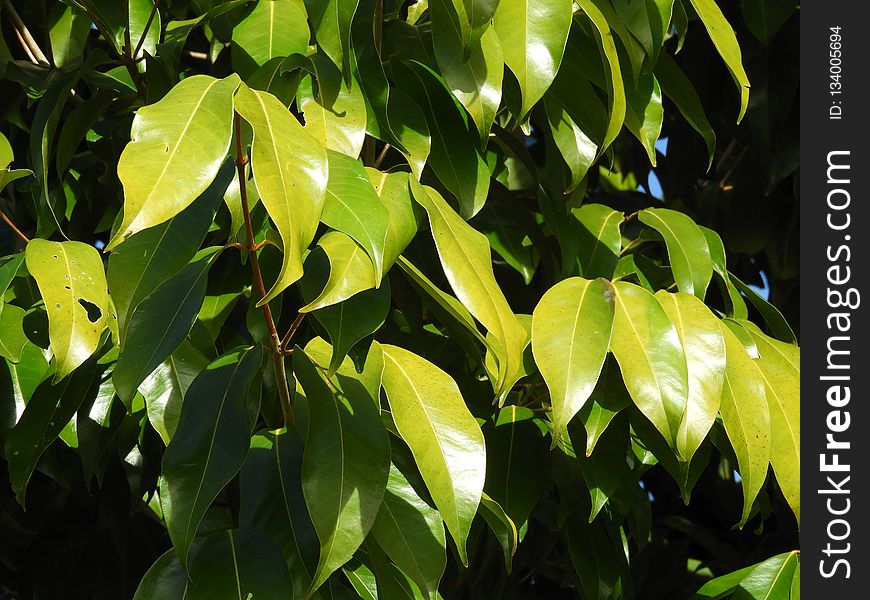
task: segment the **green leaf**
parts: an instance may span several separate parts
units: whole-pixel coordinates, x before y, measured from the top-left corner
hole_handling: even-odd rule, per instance
[[[419,180],[432,150],[432,139],[426,117],[421,108],[413,98],[398,88],[393,88],[388,100],[388,111],[390,120],[396,124],[391,130],[395,140],[395,145],[406,159],[415,177]]]
[[[531,409],[514,405],[506,405],[499,410],[492,429],[484,425],[487,449],[486,491],[493,499],[497,500],[514,523],[521,526],[526,523],[532,511],[551,486],[549,465],[551,453],[540,423]]]
[[[571,173],[571,179],[564,192],[568,193],[572,192],[578,187],[596,158],[598,147],[574,121],[560,104],[548,94],[544,99],[547,117],[553,139],[559,150]]]
[[[333,353],[329,365],[330,372],[336,370],[349,351],[356,343],[379,329],[383,324],[390,308],[391,296],[389,283],[386,283],[377,289],[368,289],[355,294],[351,297],[329,306],[323,306],[310,313],[323,326],[333,346]],[[300,286],[303,298],[308,299],[315,295],[316,285],[311,288],[307,277],[302,280]],[[314,269],[317,256],[313,252],[306,264],[308,269]],[[369,260],[362,266],[371,271],[371,264]]]
[[[632,475],[632,467],[627,458],[627,452],[630,447],[628,420],[623,413],[601,436],[595,447],[595,451],[580,461],[582,473],[590,494],[591,508],[588,518],[589,523],[594,521],[603,507],[612,497],[636,484],[636,477]],[[575,449],[584,447],[583,439],[572,439]]]
[[[518,545],[518,536],[516,526],[498,503],[483,492],[480,503],[479,512],[495,536],[502,548],[505,567],[508,574],[512,573],[512,561]]]
[[[741,10],[747,27],[760,41],[769,44],[779,30],[798,9],[798,4],[793,0],[774,0],[762,3],[740,0]]]
[[[585,597],[591,600],[606,600],[618,592],[622,584],[621,580],[628,567],[621,543],[617,547],[612,534],[600,519],[588,524],[576,514],[569,517],[567,529],[567,545],[570,559],[579,580],[579,586]]]
[[[359,156],[365,138],[366,126],[366,112],[365,99],[359,85],[351,76],[349,89],[340,85],[341,74],[326,60],[317,61],[317,84],[321,91],[316,95],[312,76],[302,80],[296,102],[304,114],[305,129],[326,148],[355,158]],[[334,98],[330,98],[323,92],[327,77],[332,77],[337,81],[333,84],[339,90]],[[344,0],[331,0],[340,3]]]
[[[187,265],[199,249],[212,222],[214,212],[220,200],[221,188],[234,173],[231,165],[226,164],[214,183],[195,201],[187,208],[167,221],[133,235],[116,248],[109,257],[107,275],[109,290],[117,312],[121,346],[126,341],[130,316],[137,306],[165,281],[169,279]]]
[[[207,189],[216,176],[228,152],[233,129],[233,96],[240,82],[236,74],[220,80],[204,75],[195,75],[181,81],[159,102],[139,109],[133,122],[130,142],[124,149],[118,163],[118,176],[123,184],[125,197],[123,220],[105,249],[111,250],[132,234],[167,221],[182,211]]]
[[[170,549],[160,556],[149,568],[140,581],[134,596],[132,600],[183,600],[187,594],[188,582],[187,575],[174,550]]]
[[[129,54],[132,55],[134,50],[141,45],[139,52],[134,58],[139,59],[143,58],[146,52],[152,56],[157,54],[157,46],[160,41],[161,33],[161,22],[160,11],[155,8],[154,0],[128,0],[127,19],[130,42]],[[153,18],[150,17],[153,9]],[[149,17],[151,20],[149,25]],[[148,27],[146,32],[146,24]]]
[[[61,4],[56,4],[51,9],[49,16],[49,37],[51,48],[51,53],[55,66],[62,67],[72,59],[83,56],[85,44],[90,30],[91,22],[84,12],[71,6],[65,6]]]
[[[449,12],[454,7],[443,1],[433,2],[430,8],[433,27],[433,40],[435,56],[442,75],[448,87],[459,102],[465,107],[477,128],[481,146],[485,147],[489,133],[502,97],[503,57],[499,38],[494,29],[486,27],[478,41],[463,40],[461,32],[454,28]]]
[[[484,205],[489,187],[489,170],[483,158],[475,148],[477,136],[469,127],[465,115],[441,78],[426,65],[412,61],[392,65],[392,71],[398,85],[405,91],[422,107],[431,137],[431,152],[427,163],[441,182],[459,201],[460,212],[465,219],[474,216]]]
[[[264,432],[253,437],[250,450],[240,473],[240,492],[239,523],[241,527],[250,527],[266,532],[281,548],[293,581],[293,598],[303,598],[311,582],[317,563],[319,543],[304,500],[301,484],[303,441],[294,429],[279,431]]]
[[[351,24],[358,7],[359,0],[305,0],[305,6],[318,44],[327,56],[340,70],[348,87],[357,87],[357,83],[353,82],[351,74]]]
[[[501,403],[515,381],[522,367],[522,355],[528,341],[527,333],[511,309],[493,274],[489,243],[484,235],[470,227],[444,200],[434,189],[422,186],[411,179],[411,187],[415,199],[427,212],[441,263],[446,276],[458,298],[471,314],[486,327],[500,347],[495,349],[498,365],[497,395]]]
[[[256,305],[263,306],[302,276],[302,257],[315,235],[324,205],[325,190],[328,177],[328,164],[324,148],[312,138],[279,100],[270,94],[241,86],[235,98],[235,108],[254,130],[251,158],[254,179],[262,201],[282,239],[284,255],[280,274],[268,293]]]
[[[446,565],[446,544],[444,526],[439,513],[422,500],[402,473],[392,464],[384,498],[371,532],[374,538],[389,558],[418,585],[428,599],[434,598],[437,593],[439,583]]]
[[[384,356],[383,384],[398,432],[410,448],[428,489],[456,544],[462,564],[467,565],[466,540],[483,491],[486,462],[484,440],[479,426],[467,408],[456,384],[450,376],[428,361],[404,349],[389,345],[382,345]]]
[[[227,597],[228,592],[239,598],[248,598],[260,600],[285,600],[292,583],[287,567],[276,543],[263,533],[254,529],[239,529],[212,533],[195,547],[190,569],[190,582],[184,599],[214,598]]]
[[[779,485],[795,515],[800,528],[800,349],[793,345],[784,343],[764,335],[755,325],[749,322],[743,322],[757,343],[760,357],[755,361],[764,381],[767,402],[770,413],[771,436],[770,455],[770,462]]]
[[[719,320],[704,303],[693,296],[682,292],[672,293],[661,290],[654,295],[674,324],[685,352],[688,377],[688,392],[686,408],[680,426],[677,441],[678,452],[689,462],[706,437],[719,411],[723,390],[726,367],[726,349]]]
[[[348,561],[366,537],[375,519],[383,498],[389,471],[389,441],[377,408],[372,399],[362,386],[347,385],[339,389],[321,374],[299,347],[294,350],[294,372],[306,396],[310,418],[302,464],[302,486],[305,500],[320,542],[320,557],[308,594],[318,589],[332,573]]]
[[[711,39],[718,52],[724,61],[736,84],[740,95],[740,110],[737,120],[738,124],[742,119],[748,106],[750,83],[743,67],[740,47],[733,29],[723,15],[721,10],[713,0],[690,0],[693,7],[704,24]]]
[[[0,355],[12,363],[18,363],[21,359],[24,348],[31,343],[26,336],[23,328],[24,324],[24,319],[27,311],[15,305],[4,305],[0,304]]]
[[[125,345],[118,359],[113,375],[116,392],[129,407],[139,386],[182,342],[187,336],[199,311],[205,294],[209,270],[217,255],[214,249],[204,251],[204,256],[192,262],[164,282],[139,304],[131,315]],[[159,330],[155,331],[154,323],[161,323]]]
[[[319,294],[307,304],[298,310],[300,312],[310,312],[339,303],[361,292],[375,287],[374,266],[363,248],[349,236],[337,231],[328,231],[318,242],[329,262],[329,275]],[[301,287],[306,298],[316,287],[303,279]],[[306,260],[306,264],[320,261],[318,256],[312,252]],[[316,266],[309,265],[309,270],[317,270]]]
[[[685,353],[675,326],[654,296],[639,286],[622,281],[612,283],[616,300],[611,343],[611,349],[618,362],[627,388],[635,404],[663,436],[669,446],[679,452],[678,442],[680,426],[686,406],[688,391],[688,378]]]
[[[41,239],[33,239],[26,245],[25,258],[28,271],[35,279],[45,303],[49,321],[49,337],[52,350],[56,359],[54,382],[61,380],[83,363],[97,348],[103,331],[115,317],[110,308],[106,279],[103,264],[99,254],[92,246],[79,242],[52,242]]]
[[[310,35],[305,7],[302,0],[258,0],[252,12],[232,29],[233,52],[232,56],[234,68],[240,72],[247,72],[264,64],[274,57],[284,57],[294,54],[303,54],[307,52]]]
[[[792,581],[798,572],[800,558],[797,551],[792,551],[774,556],[756,564],[711,580],[700,589],[693,598],[698,599],[704,598],[719,599],[735,594],[748,598],[759,600],[788,600],[791,596]]]
[[[631,400],[620,374],[618,365],[610,357],[605,363],[592,394],[580,412],[579,417],[586,431],[585,456],[591,456],[598,442],[616,415],[629,405]]]
[[[679,290],[694,295],[703,300],[712,275],[713,269],[709,248],[704,234],[691,218],[683,213],[669,209],[655,208],[648,208],[637,213],[640,221],[657,231],[665,240],[673,276]]]
[[[730,327],[723,324],[721,327],[726,349],[726,368],[720,410],[724,427],[737,458],[744,500],[742,513],[738,525],[742,528],[748,519],[755,499],[762,488],[767,475],[771,441],[770,412],[766,399],[764,380],[758,368]]]
[[[590,397],[600,374],[610,343],[614,312],[614,297],[609,282],[603,279],[591,280],[575,277],[562,281],[548,290],[541,299],[534,311],[532,327],[532,344],[535,360],[549,389],[554,430],[552,447],[555,447],[560,437],[566,434],[568,424]]]
[[[524,122],[532,108],[542,97],[553,81],[561,64],[572,19],[572,0],[500,0],[494,16],[494,26],[502,45],[505,63],[517,79],[523,99],[519,113],[514,115],[517,121]]]
[[[95,377],[96,358],[92,358],[79,367],[68,377],[56,384],[46,380],[37,387],[17,423],[5,436],[4,455],[8,463],[8,475],[11,487],[19,503],[24,507],[26,491],[29,480],[42,454],[52,444],[80,407],[96,390],[100,380]]]
[[[620,226],[624,218],[622,213],[600,204],[585,204],[581,207],[572,209],[571,213],[580,223],[584,230],[579,236],[579,258],[581,273],[585,278],[601,277],[612,278],[622,247],[622,239]]]
[[[745,283],[729,272],[728,275],[730,281],[737,289],[741,293],[752,303],[764,319],[772,334],[782,341],[789,344],[796,343],[797,339],[792,329],[782,314],[778,309]]]
[[[714,273],[717,275],[720,289],[724,287],[724,294],[726,302],[730,304],[730,316],[735,318],[744,319],[748,318],[748,314],[746,305],[740,293],[732,283],[727,269],[725,248],[720,236],[715,232],[705,227],[700,227],[706,238],[711,258]]]
[[[673,59],[667,52],[662,52],[659,56],[655,66],[655,75],[665,95],[673,101],[679,111],[686,120],[704,139],[708,153],[708,170],[712,164],[716,142],[716,136],[707,118],[699,97],[693,85]]]
[[[621,69],[613,35],[605,17],[592,0],[578,0],[579,5],[597,32],[597,37],[609,75],[607,79],[610,108],[610,113],[603,141],[599,146],[599,157],[607,149],[616,138],[620,131],[626,116],[627,106]]]
[[[177,427],[184,396],[194,380],[208,366],[209,360],[191,342],[185,341],[148,376],[138,387],[145,401],[149,421],[166,445],[170,443]]]
[[[245,404],[248,389],[259,368],[261,353],[258,346],[229,352],[210,364],[192,383],[185,396],[176,433],[163,455],[160,489],[160,501],[170,538],[183,566],[188,564],[188,552],[207,509],[223,488],[236,474],[243,465],[249,446],[249,433],[247,411]]]
[[[384,272],[388,271],[415,236],[418,230],[418,217],[415,211],[415,204],[412,199],[409,183],[408,176],[403,173],[386,173],[370,167],[365,168],[376,193],[387,210],[389,215],[384,253]]]
[[[625,126],[643,145],[652,166],[656,167],[656,150],[655,145],[660,135],[664,116],[661,89],[658,81],[653,74],[642,74],[634,84],[626,83],[626,93],[627,109],[625,117]]]
[[[379,199],[364,167],[357,159],[332,151],[328,151],[329,169],[329,179],[321,220],[330,227],[347,234],[366,250],[374,266],[375,286],[379,286],[384,273],[384,254],[389,223],[389,212]]]

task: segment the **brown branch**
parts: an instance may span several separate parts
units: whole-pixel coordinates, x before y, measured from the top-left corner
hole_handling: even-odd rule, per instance
[[[288,384],[281,347],[281,343],[269,304],[267,301],[261,306],[270,336],[271,347],[278,391],[280,398],[286,427],[290,427],[294,424],[295,420],[290,398]],[[247,247],[251,249],[255,248],[254,234],[251,219],[247,195],[245,168],[248,158],[243,147],[240,115],[236,112],[235,117],[236,143],[236,157],[235,162],[239,179],[240,195],[244,218],[247,237]],[[267,296],[256,251],[249,252],[252,272],[259,296],[261,300]]]
[[[287,347],[289,343],[300,326],[304,318],[306,313],[298,313],[283,339],[281,340],[280,345],[282,352],[286,353]]]
[[[379,169],[387,154],[391,147],[390,143],[386,143],[374,163],[374,168]]]
[[[45,66],[50,66],[50,62],[30,33],[28,29],[11,3],[7,0],[3,0],[2,4],[9,14],[19,41],[27,54],[30,60],[36,64],[41,64]]]
[[[6,215],[4,211],[0,210],[0,217],[26,244],[31,240],[22,232],[21,232],[11,219]]]

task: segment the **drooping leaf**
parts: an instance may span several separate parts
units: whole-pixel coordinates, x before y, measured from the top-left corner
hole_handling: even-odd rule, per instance
[[[128,0],[127,17],[130,42],[129,53],[131,56],[136,48],[140,48],[138,54],[132,58],[139,59],[144,58],[146,52],[153,56],[157,53],[157,46],[160,41],[161,33],[161,22],[160,11],[156,9],[153,0]]]
[[[139,385],[138,389],[144,398],[149,421],[167,446],[170,442],[177,427],[183,400],[188,389],[199,373],[205,369],[209,361],[190,341],[185,341]]]
[[[274,57],[285,57],[296,53],[305,54],[308,48],[310,33],[308,27],[306,10],[302,0],[258,0],[252,12],[234,27],[232,32],[233,48],[233,63],[236,70],[243,73],[264,64]]]
[[[228,163],[222,172],[203,194],[187,208],[167,221],[133,235],[116,248],[109,257],[107,275],[109,290],[117,312],[122,347],[129,327],[129,317],[138,305],[161,284],[182,269],[195,255],[207,233],[222,192],[234,170]]]
[[[412,241],[418,230],[418,217],[415,211],[415,204],[412,198],[408,178],[404,173],[386,173],[367,166],[366,171],[376,193],[387,210],[389,215],[384,253],[384,267],[385,272],[395,263],[399,256]]]
[[[99,382],[95,377],[96,367],[96,357],[92,357],[72,372],[70,376],[57,383],[44,381],[37,387],[15,426],[5,434],[4,456],[8,462],[8,475],[12,490],[15,494],[20,505],[25,506],[26,489],[31,476],[42,454],[55,440],[82,404],[95,390]]]
[[[329,179],[321,220],[327,225],[348,235],[366,250],[374,266],[375,285],[379,286],[384,273],[384,254],[389,223],[389,212],[380,201],[362,164],[357,159],[332,151],[328,151]]]
[[[704,585],[696,594],[695,598],[705,598],[716,599],[733,596],[751,598],[756,600],[779,599],[786,600],[793,597],[791,593],[792,581],[798,569],[800,559],[797,551],[791,551],[771,557],[759,563],[711,580]]]
[[[294,429],[280,431],[263,432],[253,437],[250,450],[240,473],[240,492],[239,523],[241,527],[251,527],[268,533],[281,549],[291,575],[294,598],[303,598],[310,584],[317,564],[319,543],[304,501],[301,484],[303,441]]]
[[[110,321],[116,318],[110,309],[108,291],[103,263],[96,249],[79,241],[53,242],[41,239],[33,239],[26,246],[25,259],[28,271],[34,278],[45,303],[49,321],[49,340],[56,360],[54,382],[61,380],[83,363],[97,349],[102,333]]]
[[[472,41],[463,41],[461,32],[454,28],[450,12],[454,7],[445,1],[433,2],[430,8],[433,25],[433,39],[434,51],[438,65],[446,83],[455,97],[465,107],[476,126],[482,146],[486,145],[490,129],[501,101],[502,93],[503,59],[501,44],[494,29],[487,27],[479,39]]]
[[[172,277],[165,281],[137,306],[130,316],[125,346],[120,355],[113,374],[113,381],[118,394],[129,407],[139,386],[182,342],[189,333],[204,298],[209,270],[217,255],[214,249],[207,249],[198,260],[194,260]],[[153,326],[156,321],[164,325],[155,333]]]
[[[708,169],[712,164],[716,141],[716,136],[708,120],[700,99],[693,85],[670,55],[665,52],[660,54],[655,66],[655,75],[665,95],[672,100],[684,118],[704,139],[708,153]]]
[[[374,267],[371,260],[366,254],[365,250],[349,236],[339,231],[328,231],[318,242],[329,262],[329,276],[320,293],[307,304],[301,308],[299,312],[310,312],[339,303],[361,292],[375,287],[375,278]],[[312,252],[305,263],[319,261]],[[307,295],[307,284],[302,284],[303,295]]]
[[[745,0],[741,0],[740,4],[744,20],[749,30],[761,41],[768,44],[772,41],[776,34],[798,8],[798,4],[792,0],[773,0],[766,2],[758,3]]]
[[[623,281],[615,281],[613,287],[616,301],[612,335],[610,348],[618,362],[627,388],[632,399],[639,409],[655,426],[671,448],[678,449],[679,429],[686,406],[688,391],[688,378],[685,353],[675,326],[654,296],[639,286]]]
[[[598,441],[616,416],[632,402],[620,374],[618,364],[611,357],[606,361],[590,398],[578,414],[586,431],[585,455],[589,456],[593,453]]]
[[[366,111],[365,100],[358,82],[351,80],[349,89],[340,85],[340,73],[326,60],[317,61],[317,85],[322,92],[315,94],[312,76],[302,80],[297,98],[297,102],[304,114],[305,129],[326,148],[355,158],[359,156],[365,138],[366,126]],[[330,98],[323,90],[328,89],[327,85],[331,85],[339,89],[334,98]],[[327,84],[325,78],[334,78],[335,82]],[[332,0],[339,3],[344,0]]]
[[[767,475],[771,441],[770,416],[763,379],[757,366],[729,327],[721,325],[726,348],[726,369],[720,411],[724,427],[736,455],[741,478],[744,502],[739,525],[743,527],[748,519],[755,499],[762,487]]]
[[[721,10],[713,0],[690,0],[693,7],[703,23],[713,43],[726,65],[734,80],[740,94],[740,108],[737,120],[738,124],[742,119],[748,106],[750,83],[742,63],[742,53],[734,31],[723,15]]]
[[[652,166],[656,166],[656,150],[655,145],[660,135],[664,116],[661,88],[657,79],[653,74],[642,74],[634,84],[626,81],[626,95],[627,108],[625,119],[625,126],[643,145]]]
[[[573,215],[580,223],[583,229],[579,237],[579,246],[580,252],[578,258],[582,275],[587,278],[600,277],[611,278],[613,274],[622,246],[622,239],[620,228],[623,218],[623,214],[600,204],[586,204],[571,211]]]
[[[518,376],[522,363],[522,354],[528,340],[527,334],[508,304],[494,277],[490,255],[490,247],[484,235],[471,228],[444,200],[434,189],[422,186],[412,179],[411,186],[415,199],[427,212],[441,263],[448,280],[457,296],[472,315],[486,327],[500,346],[496,351],[498,366],[497,395],[501,401]]]
[[[517,79],[521,91],[522,101],[519,113],[513,116],[519,121],[524,121],[534,105],[540,100],[553,81],[561,64],[572,19],[572,0],[500,0],[494,16],[494,26],[502,45],[505,63]]]
[[[0,304],[0,355],[12,363],[18,363],[21,359],[22,353],[27,345],[31,343],[28,339],[23,328],[26,311],[18,306],[12,305],[4,305]]]
[[[669,209],[657,208],[650,208],[639,211],[638,216],[641,222],[656,230],[665,240],[673,276],[679,290],[694,295],[703,300],[713,272],[713,267],[705,235],[690,217],[683,213]]]
[[[401,436],[410,447],[427,487],[455,542],[462,562],[467,565],[466,540],[481,497],[486,464],[484,440],[480,428],[467,408],[453,379],[430,362],[404,349],[389,345],[382,345],[384,356],[383,386],[388,398],[394,421]]]
[[[777,480],[784,495],[796,517],[800,528],[800,349],[796,346],[779,341],[764,335],[753,323],[745,322],[745,326],[757,343],[760,357],[755,360],[764,381],[766,398],[770,413],[770,430],[771,434],[770,455],[770,462]]]
[[[444,528],[440,514],[419,497],[405,476],[392,464],[383,502],[371,531],[378,544],[392,561],[415,581],[427,598],[433,598],[437,592],[438,586],[446,565],[446,544]]]
[[[580,461],[583,477],[589,490],[591,505],[588,521],[593,522],[601,510],[612,497],[636,484],[626,451],[630,448],[628,420],[624,412],[604,431],[595,447],[595,451]],[[575,448],[583,448],[583,439],[572,439]]]
[[[85,12],[71,6],[55,5],[49,15],[49,37],[52,57],[56,66],[61,67],[73,58],[82,56],[91,23]]]
[[[560,437],[566,434],[568,423],[588,400],[596,384],[610,344],[614,310],[614,297],[609,283],[603,279],[589,280],[577,277],[564,280],[548,290],[535,308],[532,327],[532,344],[535,360],[549,388],[554,429],[553,442],[554,448]]]
[[[564,191],[568,193],[572,192],[578,187],[596,158],[598,147],[577,124],[557,101],[549,96],[545,96],[544,100],[549,126],[556,144],[571,173],[571,178],[569,184]]]
[[[373,524],[382,501],[389,473],[389,441],[375,404],[362,386],[344,386],[340,390],[321,373],[298,346],[294,351],[294,372],[305,393],[309,411],[309,424],[302,464],[302,487],[306,503],[320,543],[320,558],[308,591],[309,595],[320,587],[332,573],[348,561],[362,543]]]
[[[730,306],[730,316],[739,319],[748,319],[747,307],[740,293],[732,282],[727,269],[727,260],[724,245],[720,236],[712,230],[705,227],[700,227],[707,241],[714,273],[718,278],[719,286],[724,288],[723,295]]]
[[[476,215],[485,203],[489,186],[489,171],[483,158],[475,147],[477,137],[468,124],[464,113],[442,79],[428,67],[416,62],[393,64],[392,71],[398,83],[420,106],[423,110],[431,137],[431,151],[427,163],[441,182],[459,201],[460,212],[465,219]]]
[[[606,68],[610,108],[610,113],[603,142],[599,146],[598,152],[600,156],[613,142],[621,129],[626,116],[626,100],[621,69],[613,35],[605,17],[592,0],[578,0],[579,5],[597,32],[598,39],[603,55],[603,59],[606,64]]]
[[[743,294],[761,314],[770,330],[778,339],[786,343],[796,343],[797,339],[792,329],[782,314],[778,309],[749,286],[729,272],[728,275],[731,282],[739,292]]]
[[[183,80],[158,102],[138,110],[131,131],[131,141],[124,149],[118,163],[118,175],[124,187],[125,198],[123,220],[105,249],[111,250],[134,233],[167,221],[182,211],[203,193],[216,176],[228,152],[232,135],[233,96],[240,82],[236,74],[220,80],[204,75],[195,75]]]
[[[313,239],[323,210],[326,185],[328,177],[328,166],[325,149],[310,136],[280,101],[272,95],[242,86],[235,97],[235,108],[254,130],[251,161],[254,178],[261,200],[281,236],[284,256],[281,271],[268,293],[257,304],[261,306],[272,299],[302,276],[302,256]]]
[[[213,500],[242,467],[249,448],[249,430],[245,402],[248,388],[259,368],[261,353],[258,346],[231,351],[213,362],[193,381],[185,396],[176,433],[163,455],[160,491],[160,500],[169,535],[180,561],[185,565],[189,564],[188,554],[202,519]]]
[[[518,543],[518,533],[514,523],[498,503],[483,492],[479,508],[479,512],[495,536],[502,548],[505,567],[508,574],[512,572],[513,557],[516,552]]]
[[[339,69],[350,88],[358,86],[351,78],[351,62],[352,58],[351,43],[351,24],[358,7],[359,0],[305,0],[305,6],[318,44],[329,58]]]
[[[680,426],[677,441],[679,452],[686,460],[690,460],[707,435],[718,413],[722,396],[726,367],[726,348],[718,319],[705,304],[693,296],[682,292],[672,293],[661,290],[654,295],[674,324],[685,352],[688,377],[688,392],[686,408]]]

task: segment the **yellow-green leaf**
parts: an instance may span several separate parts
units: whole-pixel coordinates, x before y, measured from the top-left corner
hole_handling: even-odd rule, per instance
[[[97,250],[91,246],[76,241],[54,242],[34,238],[27,244],[25,258],[28,271],[35,279],[44,300],[49,320],[49,340],[56,359],[55,381],[62,379],[85,361],[97,349],[102,332],[108,325],[109,320],[115,318],[110,309],[107,285],[103,263]]]
[[[743,345],[731,329],[724,322],[720,324],[726,349],[726,366],[720,411],[727,436],[736,454],[744,502],[739,527],[744,526],[749,517],[753,503],[766,479],[770,454],[770,413],[766,399],[764,380],[755,362],[747,353]]]
[[[499,347],[495,349],[498,364],[497,397],[502,401],[521,372],[523,351],[528,341],[528,334],[512,310],[496,281],[493,271],[490,246],[485,236],[474,229],[459,216],[434,189],[421,185],[411,178],[411,187],[415,199],[427,212],[442,267],[452,288],[461,302],[477,320],[481,322],[491,334]]]
[[[463,564],[468,565],[466,540],[480,501],[485,478],[486,452],[483,435],[475,419],[469,411],[454,380],[435,365],[411,352],[395,346],[383,344],[384,358],[383,384],[398,432],[409,446],[425,483],[455,542]]]
[[[652,294],[641,287],[624,281],[615,281],[613,285],[616,300],[611,349],[619,364],[626,387],[634,403],[662,435],[669,445],[679,453],[677,440],[688,396],[688,377],[685,353],[677,330],[665,311]]]
[[[307,51],[310,35],[305,7],[302,0],[258,0],[252,12],[233,28],[232,37],[234,43],[233,52],[233,63],[237,70],[252,70],[254,65],[261,66],[273,57],[285,57],[295,53],[303,54]]]
[[[329,231],[319,240],[318,244],[324,251],[329,261],[330,267],[329,277],[324,287],[317,297],[298,311],[309,312],[341,302],[362,291],[376,287],[374,269],[371,261],[364,251],[349,235],[336,231]]]
[[[693,7],[704,24],[713,43],[726,65],[740,91],[740,109],[737,121],[739,123],[742,119],[748,106],[750,85],[749,80],[743,67],[740,47],[733,29],[724,16],[714,0],[690,0]]]
[[[686,409],[681,422],[677,440],[679,453],[690,462],[695,452],[706,437],[718,413],[722,394],[726,365],[726,350],[719,320],[704,303],[693,296],[682,292],[672,293],[661,290],[654,295],[675,325],[685,352],[688,378],[688,392]]]
[[[500,0],[494,16],[494,26],[502,45],[505,63],[517,79],[521,91],[522,99],[520,114],[514,115],[518,120],[523,121],[536,103],[540,100],[553,81],[560,67],[571,24],[573,2],[569,0]]]
[[[217,174],[227,155],[233,130],[233,96],[240,82],[236,74],[220,80],[204,75],[195,75],[181,81],[159,102],[139,109],[133,121],[130,143],[124,148],[118,163],[118,175],[124,187],[124,209],[122,222],[106,248],[110,250],[134,233],[170,219],[192,203],[209,185]]]
[[[314,94],[313,78],[309,76],[301,83],[297,98],[297,102],[304,114],[305,129],[328,149],[340,152],[354,158],[359,156],[365,138],[367,117],[365,101],[360,85],[352,77],[349,89],[339,84],[337,95],[333,98],[325,98],[322,92],[318,95]],[[325,72],[329,70],[334,71],[336,80],[341,76],[328,61],[322,61],[318,66],[318,86],[323,89],[323,78],[328,76]]]
[[[687,215],[675,210],[660,208],[647,208],[638,213],[639,220],[655,230],[664,238],[668,251],[668,255],[673,276],[679,290],[694,295],[703,300],[713,272],[713,266],[706,237],[697,224]]]
[[[323,207],[328,171],[326,150],[308,134],[295,118],[277,98],[265,92],[252,90],[242,84],[235,99],[236,111],[252,126],[254,133],[251,155],[253,175],[261,200],[282,237],[284,256],[280,274],[270,290],[258,305],[269,301],[302,276],[302,257],[315,235]]]
[[[609,282],[602,279],[590,280],[574,277],[556,284],[544,294],[534,311],[532,326],[532,348],[537,365],[550,391],[550,399],[553,411],[551,417],[554,426],[553,447],[557,444],[559,438],[567,433],[567,424],[589,399],[599,377],[610,343],[614,312],[613,295]]]

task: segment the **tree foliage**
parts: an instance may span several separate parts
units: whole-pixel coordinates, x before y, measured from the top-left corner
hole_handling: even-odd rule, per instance
[[[672,0],[82,0],[31,2],[3,1],[0,44],[2,228],[0,232],[0,432],[2,442],[0,586],[4,597],[179,599],[218,598],[654,598],[799,598],[799,347],[790,323],[797,323],[796,96],[797,6],[785,1]]]

